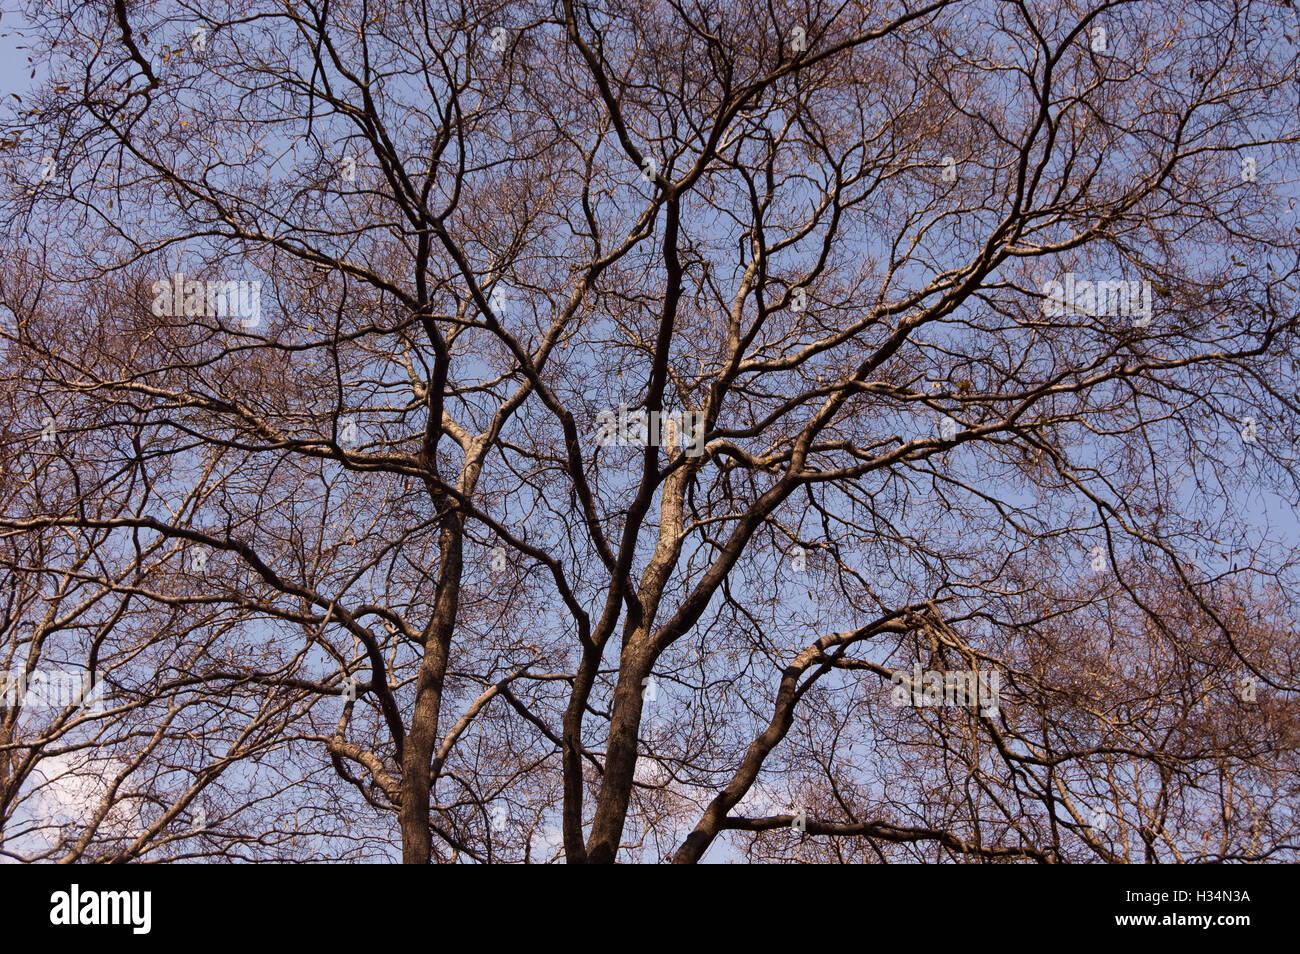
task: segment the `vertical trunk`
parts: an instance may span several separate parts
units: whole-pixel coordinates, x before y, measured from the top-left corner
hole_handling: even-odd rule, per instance
[[[440,639],[431,636],[427,643],[418,679],[416,700],[409,732],[406,739],[403,756],[401,791],[402,797],[399,819],[402,839],[403,864],[428,864],[431,858],[431,844],[429,814],[431,790],[430,771],[438,724],[447,652]]]
[[[615,861],[625,822],[636,768],[639,727],[642,714],[642,681],[649,671],[650,659],[641,644],[645,634],[638,632],[628,642],[622,655],[619,680],[616,689],[606,752],[604,776],[597,802],[587,849],[587,862],[595,864],[609,864]]]
[[[598,653],[587,651],[579,668],[564,719],[562,756],[563,774],[563,838],[566,860],[571,864],[581,864],[587,861],[586,849],[583,837],[582,816],[584,796],[583,761],[581,733],[583,716],[599,664]]]
[[[462,569],[462,527],[460,514],[450,510],[442,535],[442,565],[434,614],[425,635],[424,656],[417,681],[416,698],[409,732],[406,738],[403,757],[399,822],[401,831],[404,864],[428,864],[432,855],[429,816],[431,797],[431,766],[438,731],[442,691],[456,617]]]

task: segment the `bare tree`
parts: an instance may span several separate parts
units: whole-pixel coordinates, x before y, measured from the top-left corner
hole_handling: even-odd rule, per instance
[[[731,859],[845,861],[1296,860],[1300,774],[1300,660],[1293,628],[1297,564],[1297,22],[1292,6],[1232,1],[1180,10],[1144,2],[628,3],[117,3],[29,6],[25,30],[47,77],[8,106],[2,219],[15,239],[0,266],[5,423],[0,521],[7,672],[89,671],[104,689],[99,703],[37,709],[18,695],[0,711],[0,850],[19,859],[299,858],[588,862]]]

